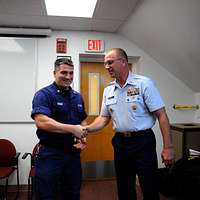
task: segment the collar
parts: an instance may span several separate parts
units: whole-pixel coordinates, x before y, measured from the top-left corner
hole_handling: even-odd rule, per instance
[[[70,85],[67,89],[61,88],[57,85],[55,81],[53,83],[54,87],[55,86],[58,93],[61,93],[65,94],[72,91],[72,89]]]
[[[135,85],[135,80],[134,82],[135,76],[135,74],[130,71],[129,72],[129,73],[126,81],[123,87],[123,88],[127,86],[128,85]],[[118,87],[116,88],[121,88],[117,82],[116,83],[116,78],[114,81],[115,88]]]
[[[129,71],[129,74],[127,79],[125,85],[129,85],[127,84],[131,85],[135,85],[135,81],[136,75],[133,73]]]

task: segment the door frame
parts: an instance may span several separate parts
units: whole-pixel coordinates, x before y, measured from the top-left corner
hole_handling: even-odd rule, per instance
[[[77,80],[78,87],[78,91],[80,91],[80,85],[81,79],[80,81],[81,73],[80,75],[81,71],[80,69],[81,65],[81,62],[95,62],[102,63],[104,62],[105,52],[104,54],[100,53],[102,54],[94,53],[95,54],[89,53],[80,53],[79,56],[79,67],[78,72],[74,80],[75,81]],[[140,73],[141,71],[140,65],[141,57],[142,56],[128,56],[128,60],[129,62],[127,63],[132,64],[132,72],[136,73]],[[74,84],[74,82],[72,85],[73,88]]]

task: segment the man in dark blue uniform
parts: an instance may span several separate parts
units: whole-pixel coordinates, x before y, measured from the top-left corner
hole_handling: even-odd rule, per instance
[[[84,134],[84,129],[79,125],[87,125],[85,120],[87,116],[84,107],[84,103],[80,94],[72,89],[70,86],[73,80],[73,76],[74,68],[73,63],[71,60],[64,58],[60,58],[55,61],[54,72],[54,76],[55,80],[52,84],[37,91],[33,99],[31,116],[35,121],[37,128],[37,135],[39,139],[40,147],[36,157],[35,164],[36,169],[35,184],[36,196],[37,200],[54,200],[57,192],[61,193],[62,199],[76,200],[80,200],[81,174],[80,149],[85,146],[85,140],[82,138]],[[75,144],[74,140],[78,138],[79,143]]]

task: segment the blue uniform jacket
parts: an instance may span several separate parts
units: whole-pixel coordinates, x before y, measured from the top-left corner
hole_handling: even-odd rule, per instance
[[[76,125],[81,123],[87,116],[85,111],[83,99],[81,95],[70,87],[68,91],[63,91],[58,88],[55,82],[54,83],[37,91],[33,99],[32,104],[32,108],[31,117],[34,119],[35,114],[43,114],[59,122],[67,124],[72,124]],[[41,143],[47,143],[52,145],[67,146],[73,146],[73,139],[72,134],[49,133],[43,130],[37,129],[37,135]]]

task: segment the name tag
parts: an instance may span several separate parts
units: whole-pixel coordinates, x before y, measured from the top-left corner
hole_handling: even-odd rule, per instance
[[[59,106],[63,106],[63,102],[57,102],[58,107]]]
[[[115,104],[117,103],[117,99],[113,98],[109,99],[108,97],[106,100],[106,105],[110,105]]]

